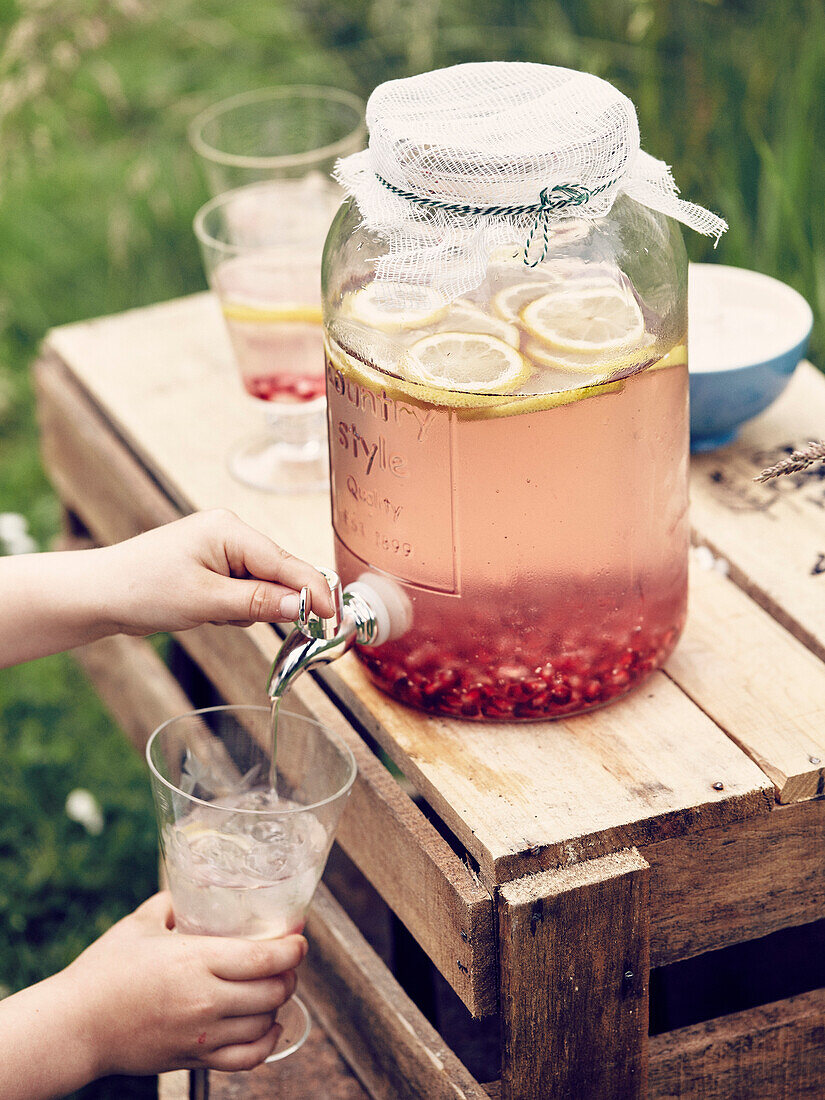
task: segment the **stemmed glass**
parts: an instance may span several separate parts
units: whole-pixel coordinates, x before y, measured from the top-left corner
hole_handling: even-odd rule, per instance
[[[197,213],[194,224],[209,282],[219,300],[245,389],[254,398],[265,403],[267,431],[240,442],[229,455],[229,469],[239,481],[270,492],[295,492],[325,489],[328,483],[323,338],[320,296],[321,255],[327,231],[341,198],[330,185],[289,180],[249,185],[215,197]]]
[[[272,717],[269,708],[249,705],[212,707],[184,714],[161,725],[150,737],[146,750],[157,817],[161,850],[172,897],[176,929],[183,933],[259,939],[275,938],[301,931],[357,771],[352,753],[335,734],[307,717],[284,711],[278,717],[276,792],[269,785],[273,749]],[[268,1063],[286,1057],[304,1044],[311,1026],[304,1003],[294,995],[277,1013],[282,1033]]]
[[[358,97],[332,87],[297,86],[271,88],[239,95],[212,106],[194,119],[189,130],[190,142],[200,157],[215,198],[197,213],[195,226],[209,282],[220,301],[244,384],[249,395],[266,402],[266,433],[237,445],[229,459],[230,472],[242,482],[272,493],[325,490],[328,483],[321,316],[320,264],[325,236],[343,195],[329,175],[337,158],[362,148],[365,139],[364,104]]]

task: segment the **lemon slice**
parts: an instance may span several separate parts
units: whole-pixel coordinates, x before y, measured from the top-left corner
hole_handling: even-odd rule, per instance
[[[439,328],[452,332],[490,334],[518,349],[520,342],[520,332],[518,326],[496,317],[491,316],[473,302],[463,299],[458,299],[450,306],[447,314]]]
[[[520,316],[524,327],[539,341],[563,353],[603,355],[623,351],[640,342],[645,332],[644,319],[636,301],[630,293],[615,285],[588,285],[572,289],[568,287],[544,295],[523,307]]]
[[[517,321],[522,310],[527,304],[549,292],[554,287],[558,285],[555,281],[542,279],[512,284],[495,294],[491,301],[491,305],[497,316],[507,323]]]
[[[524,355],[535,364],[549,369],[582,373],[588,373],[604,377],[629,368],[637,367],[653,357],[654,338],[645,332],[640,340],[629,346],[577,353],[561,351],[533,339],[525,345]]]
[[[322,311],[320,306],[291,304],[286,304],[273,307],[267,306],[256,306],[245,303],[237,303],[229,301],[222,305],[223,316],[229,321],[249,323],[285,323],[322,324]]]
[[[498,246],[491,251],[488,258],[488,267],[492,265],[511,266],[523,266],[523,255],[524,247],[523,243],[513,242],[509,244]]]
[[[520,387],[531,373],[528,364],[512,345],[488,333],[440,331],[417,341],[411,346],[409,360],[404,364],[407,377],[416,382],[452,391],[467,393],[511,393]]]
[[[343,309],[344,313],[353,319],[365,325],[383,332],[395,332],[409,329],[424,328],[436,323],[445,316],[447,309],[446,305],[436,307],[396,310],[380,305],[377,301],[379,286],[386,291],[387,285],[373,283],[368,284],[349,296],[345,301]]]

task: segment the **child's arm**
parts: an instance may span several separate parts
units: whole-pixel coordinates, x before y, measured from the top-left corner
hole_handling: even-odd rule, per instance
[[[118,1073],[138,1075],[201,1067],[232,1071],[253,1068],[271,1054],[280,1032],[274,1015],[295,989],[294,970],[306,953],[306,941],[297,934],[268,942],[173,934],[170,895],[163,893],[152,898],[105,933],[63,972],[0,1002],[0,1095],[6,1100],[52,1100],[98,1077]]]
[[[332,611],[327,585],[319,571],[291,555],[228,511],[201,512],[107,548],[0,558],[0,667],[68,649],[113,633],[146,634],[164,630],[182,630],[207,622],[246,624],[257,621],[289,621],[297,615],[297,590],[306,585],[311,589],[313,607],[324,614]]]

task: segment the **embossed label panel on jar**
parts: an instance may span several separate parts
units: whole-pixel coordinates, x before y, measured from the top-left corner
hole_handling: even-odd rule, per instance
[[[332,493],[333,526],[338,537],[351,552],[369,564],[404,581],[445,592],[456,592],[456,579],[452,506],[451,416],[448,411],[405,401],[332,362],[328,356],[326,365]]]

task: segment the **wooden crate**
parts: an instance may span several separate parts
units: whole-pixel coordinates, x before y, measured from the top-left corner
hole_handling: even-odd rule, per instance
[[[313,945],[302,982],[311,1005],[372,1096],[390,1098],[515,1098],[788,1097],[825,1095],[825,994],[813,992],[648,1038],[649,970],[825,917],[825,664],[825,481],[814,474],[771,487],[755,487],[751,477],[780,450],[824,433],[825,379],[803,364],[780,402],[744,430],[740,443],[692,463],[694,537],[729,562],[729,573],[693,568],[689,627],[668,666],[622,703],[589,715],[547,723],[484,726],[432,718],[401,707],[375,689],[352,654],[295,685],[292,704],[333,727],[355,751],[360,774],[340,832],[340,845],[400,919],[474,1017],[501,1016],[501,1081],[483,1089],[434,1031],[334,901],[322,892],[309,925]],[[269,497],[235,483],[225,469],[229,446],[254,428],[254,414],[238,383],[217,306],[207,294],[52,331],[36,372],[45,464],[65,505],[101,544],[115,541],[197,508],[227,507],[309,561],[333,561],[327,496]],[[205,626],[177,638],[227,701],[263,701],[265,674],[279,642],[274,629],[260,625],[245,630]],[[156,701],[163,669],[147,670],[142,642],[118,640],[126,673],[113,683],[109,657],[84,656],[93,678],[127,729],[140,740],[165,709]],[[378,760],[373,745],[388,753],[428,809],[426,816]]]

